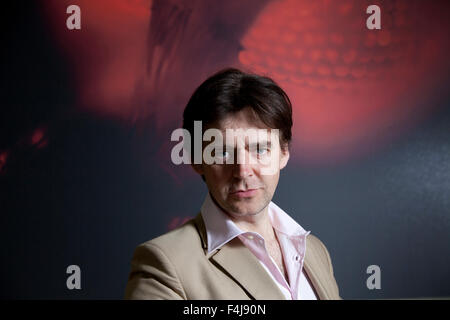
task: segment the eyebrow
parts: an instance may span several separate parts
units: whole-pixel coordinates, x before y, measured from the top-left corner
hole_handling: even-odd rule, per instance
[[[253,143],[248,146],[253,147],[255,147],[263,145],[270,148],[271,146],[271,141],[258,141],[260,142]]]
[[[251,143],[249,146],[249,148],[255,148],[255,150],[258,145],[260,146],[262,145],[268,147],[266,148],[271,148],[271,141],[259,141],[261,142]],[[227,150],[236,148],[236,146],[234,145],[224,145],[225,150]]]

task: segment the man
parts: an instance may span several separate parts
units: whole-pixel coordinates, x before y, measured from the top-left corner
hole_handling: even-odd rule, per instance
[[[328,251],[319,239],[307,232],[279,207],[271,201],[278,183],[280,171],[288,163],[292,121],[292,108],[288,97],[283,90],[269,78],[242,72],[236,69],[226,69],[207,79],[193,94],[184,111],[183,127],[190,136],[194,136],[196,121],[201,121],[203,128],[216,130],[216,144],[209,154],[215,161],[206,160],[208,147],[203,143],[201,161],[193,161],[192,166],[205,182],[209,191],[197,216],[178,228],[138,246],[135,251],[125,295],[129,299],[340,299]],[[269,134],[256,136],[247,133],[265,131]],[[194,160],[196,151],[191,144],[190,157]]]

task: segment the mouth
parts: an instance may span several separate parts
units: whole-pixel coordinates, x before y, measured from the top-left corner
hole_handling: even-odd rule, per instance
[[[230,196],[231,195],[238,198],[246,198],[254,196],[258,190],[259,189],[248,189],[244,190],[239,190],[230,192]]]

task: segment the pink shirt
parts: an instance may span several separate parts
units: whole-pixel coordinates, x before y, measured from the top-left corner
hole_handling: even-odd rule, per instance
[[[316,300],[317,298],[303,271],[303,265],[306,248],[306,237],[311,231],[306,232],[301,226],[286,213],[271,201],[268,208],[268,214],[279,241],[288,276],[290,281],[288,283],[272,258],[271,258],[266,249],[264,239],[259,233],[243,231],[236,225],[222,209],[215,204],[209,192],[208,193],[201,208],[202,216],[206,227],[208,246],[208,253],[209,253],[222,246],[236,237],[239,237],[246,247],[257,257],[259,261],[275,282],[288,300]]]

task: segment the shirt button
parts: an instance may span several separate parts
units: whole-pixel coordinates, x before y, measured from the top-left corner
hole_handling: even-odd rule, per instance
[[[294,259],[296,262],[299,262],[300,258],[297,254],[296,256],[295,254]]]
[[[247,238],[251,240],[253,240],[254,236],[252,235],[248,235]]]

